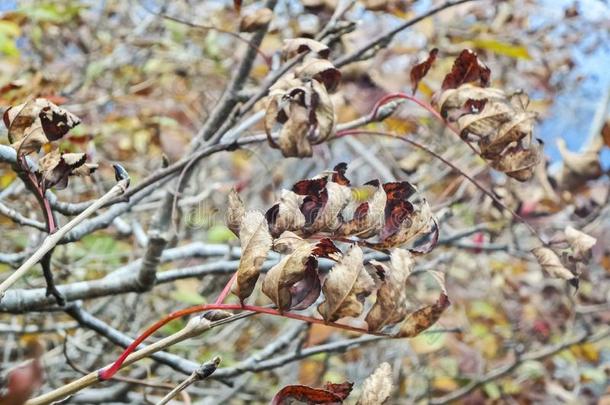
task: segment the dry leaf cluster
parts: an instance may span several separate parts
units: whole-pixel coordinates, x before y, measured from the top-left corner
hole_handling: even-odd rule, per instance
[[[408,182],[382,184],[375,180],[360,187],[350,187],[350,181],[344,176],[348,166],[340,164],[333,170],[314,178],[296,183],[291,191],[284,190],[278,203],[272,206],[265,215],[256,211],[246,211],[236,191],[230,194],[227,224],[240,238],[242,255],[233,292],[242,302],[252,294],[268,253],[273,250],[284,255],[280,261],[269,269],[262,283],[262,292],[282,311],[306,309],[318,301],[321,294],[324,298],[316,308],[325,321],[332,322],[345,317],[358,317],[366,311],[365,299],[376,291],[376,300],[364,318],[371,332],[379,332],[386,327],[400,325],[392,337],[413,337],[435,323],[449,304],[442,275],[433,273],[440,285],[441,295],[436,303],[411,312],[406,294],[407,282],[414,265],[413,253],[423,253],[396,247],[424,236],[430,236],[425,252],[433,248],[436,242],[438,227],[425,201],[416,206],[409,200],[416,191]],[[366,263],[361,245],[378,249],[392,249],[390,265],[374,261]],[[320,257],[336,262],[329,272],[321,272],[317,264]],[[343,252],[334,242],[350,243]]]
[[[20,105],[9,107],[3,115],[3,121],[8,131],[8,136],[12,147],[16,150],[20,163],[24,164],[26,156],[39,152],[43,146],[59,140],[68,133],[68,131],[80,123],[78,117],[43,98],[37,98]],[[54,187],[61,189],[67,186],[69,176],[74,175],[82,176],[91,174],[96,169],[97,165],[86,163],[87,157],[85,153],[63,153],[57,148],[47,153],[38,160],[38,168],[35,174],[42,191]]]
[[[569,281],[574,287],[578,288],[579,284],[579,266],[588,264],[591,257],[591,251],[597,240],[591,236],[570,226],[564,230],[568,248],[558,253],[549,247],[538,247],[531,250],[533,254],[543,270],[549,277],[563,279]]]
[[[290,59],[298,55],[306,53],[302,63],[292,72],[286,75],[270,88],[264,123],[266,132],[270,145],[275,148],[279,148],[285,157],[311,157],[313,152],[312,146],[323,142],[329,138],[333,132],[335,124],[335,112],[329,93],[335,91],[341,78],[341,74],[328,59],[329,49],[326,45],[310,39],[302,38],[286,40],[281,54],[284,59]],[[274,138],[277,131],[277,140]]]
[[[316,388],[304,385],[289,385],[284,387],[276,393],[271,403],[272,405],[289,404],[297,401],[301,403],[314,404],[342,404],[348,397],[351,394],[354,384],[347,381],[342,383],[332,383],[328,382],[321,388]],[[386,362],[380,365],[362,384],[360,397],[355,404],[359,405],[381,405],[387,402],[393,390],[393,379],[391,366]]]
[[[542,142],[532,136],[536,114],[527,110],[529,99],[527,95],[521,92],[509,94],[500,89],[489,87],[491,71],[477,56],[475,52],[465,49],[459,55],[454,62],[452,69],[445,77],[441,89],[434,97],[434,103],[444,118],[451,123],[457,123],[457,128],[462,138],[477,145],[479,154],[494,168],[519,181],[527,181],[532,177],[536,166],[542,159]],[[427,60],[413,67],[411,71],[411,76],[414,92],[418,83],[429,70],[436,57],[436,51],[432,50]]]

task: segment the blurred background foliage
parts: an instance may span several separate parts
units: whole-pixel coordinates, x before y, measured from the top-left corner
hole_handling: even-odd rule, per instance
[[[180,204],[185,218],[174,244],[196,241],[236,244],[222,220],[227,190],[237,186],[250,208],[267,208],[281,188],[347,160],[352,181],[408,179],[418,185],[437,211],[452,207],[443,222],[443,235],[480,224],[482,231],[462,243],[437,249],[427,260],[446,271],[452,306],[441,319],[440,326],[462,328],[463,333],[419,337],[409,341],[384,341],[336,355],[321,354],[275,370],[240,377],[231,401],[249,403],[268,401],[278,386],[297,382],[316,386],[326,381],[361,381],[382,361],[390,361],[399,384],[394,403],[409,403],[455,391],[482,372],[502,363],[516,350],[535,350],[557,342],[579,322],[609,324],[610,255],[608,222],[593,232],[600,242],[594,251],[595,262],[584,274],[577,295],[560,281],[544,279],[525,254],[529,242],[523,232],[503,232],[513,221],[446,167],[396,141],[359,138],[319,146],[311,159],[286,159],[264,144],[210,157],[199,169]],[[92,179],[76,179],[70,188],[57,193],[63,201],[76,202],[92,199],[113,183],[111,162],[120,161],[130,172],[133,184],[162,166],[164,158],[172,162],[181,158],[222,91],[246,44],[223,31],[236,32],[240,18],[230,1],[4,0],[0,3],[0,110],[35,96],[46,97],[79,116],[83,122],[62,145],[65,151],[77,146],[102,166]],[[345,66],[340,91],[333,96],[340,123],[365,115],[385,93],[410,90],[408,70],[435,46],[442,51],[437,64],[419,86],[419,95],[428,99],[437,90],[455,55],[464,48],[475,49],[491,68],[494,87],[526,90],[539,117],[536,133],[545,141],[551,172],[562,166],[555,140],[564,139],[569,150],[578,151],[602,131],[598,117],[606,112],[610,93],[610,8],[605,1],[481,1],[447,10],[401,33],[372,59]],[[490,382],[466,396],[463,403],[609,403],[610,340],[573,346],[546,360],[526,362],[509,375]],[[445,134],[424,110],[407,104],[378,127],[403,134],[414,134],[503,195],[514,208],[532,207],[531,222],[561,230],[567,219],[565,205],[540,197],[539,185],[517,185],[494,173],[462,144]],[[142,237],[163,194],[153,193],[110,227],[57,250],[53,260],[58,283],[99,278],[143,255]],[[142,295],[132,294],[92,300],[89,310],[131,336],[162,315],[187,305],[209,302],[227,281],[227,276],[207,276],[200,280],[181,280]],[[251,94],[277,61],[283,39],[316,34],[331,15],[334,0],[280,1],[269,32],[243,94]],[[227,367],[248,356],[286,328],[290,321],[258,317],[176,346],[172,351],[197,362],[219,353]],[[430,8],[434,1],[360,1],[346,15],[358,28],[335,44],[333,54],[345,53],[372,37]],[[93,369],[112,359],[118,350],[89,331],[67,327],[72,340],[81,344],[67,350],[84,368]],[[36,334],[53,354],[47,356],[47,388],[75,379],[76,374],[61,356],[64,331]],[[0,216],[0,252],[20,252],[36,245],[41,237]],[[1,322],[16,328],[31,324],[49,328],[71,321],[60,314],[31,313],[20,316],[0,315]],[[215,382],[191,390],[204,403],[213,403],[226,394],[227,387]],[[341,332],[315,324],[306,335],[305,347],[326,342]],[[5,203],[40,221],[35,200],[14,194]],[[574,204],[583,195],[592,200],[607,189],[607,178],[594,182],[567,199]],[[413,285],[413,300],[428,302],[434,293],[429,283]],[[4,164],[0,168],[0,191],[16,185],[15,173]],[[18,346],[30,333],[0,334],[3,347]],[[197,264],[198,258],[161,265],[163,270]],[[242,16],[262,7],[259,1],[244,1]],[[25,285],[44,286],[41,276],[30,275]],[[9,364],[19,356],[6,349],[2,361]],[[160,334],[174,332],[183,324],[176,320]],[[601,155],[604,171],[610,166],[607,147]],[[172,380],[172,372],[159,368],[160,379]],[[159,12],[201,27],[161,17]],[[9,264],[0,264],[0,274],[11,271]],[[250,132],[261,133],[260,124]],[[0,139],[7,140],[2,127]]]

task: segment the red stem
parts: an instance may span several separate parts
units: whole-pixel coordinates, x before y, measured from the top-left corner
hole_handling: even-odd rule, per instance
[[[232,286],[234,282],[237,277],[238,272],[236,271],[227,283],[218,297],[215,302],[215,304],[222,304],[225,299],[229,293]]]
[[[31,191],[33,192],[41,207],[44,215],[47,226],[47,230],[50,235],[57,230],[57,226],[49,200],[46,197],[44,188],[39,183],[35,175],[30,168],[27,162],[27,159],[25,155],[20,155],[17,161],[17,165],[26,175],[31,187]]]
[[[263,307],[237,304],[228,304],[216,303],[198,305],[173,312],[155,323],[148,328],[129,345],[112,365],[98,372],[98,380],[103,381],[110,379],[119,371],[127,357],[136,350],[141,343],[159,329],[171,321],[182,317],[188,315],[210,310],[242,310],[299,320],[304,322],[321,324],[353,332],[383,336],[388,336],[381,333],[370,332],[366,329],[335,323],[329,323],[321,319],[311,317],[287,312],[282,313],[275,309]]]
[[[460,131],[451,124],[447,122],[433,106],[415,97],[405,93],[390,93],[381,98],[375,105],[371,114],[373,118],[378,114],[378,110],[385,104],[390,101],[396,99],[405,99],[415,103],[429,112],[440,122],[443,124],[453,132],[463,141],[477,154],[480,154],[472,145],[471,143],[463,139],[460,135]],[[336,134],[340,137],[341,131]]]

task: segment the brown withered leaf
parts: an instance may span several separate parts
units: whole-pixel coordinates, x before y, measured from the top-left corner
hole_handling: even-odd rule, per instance
[[[269,232],[267,221],[262,213],[255,211],[249,211],[245,213],[239,231],[239,237],[241,245],[241,257],[237,272],[237,277],[232,289],[232,292],[239,297],[242,302],[251,295],[260,274],[260,269],[264,263],[272,245],[272,238]]]
[[[340,214],[350,201],[352,196],[350,188],[334,182],[328,182],[326,186],[326,191],[328,196],[327,200],[308,231],[314,233],[320,231],[333,233],[342,226],[342,222]]]
[[[330,54],[330,50],[328,46],[320,42],[307,38],[296,38],[294,39],[288,39],[284,40],[284,45],[282,51],[282,60],[285,61],[294,57],[302,53],[308,52],[315,56],[326,60]]]
[[[282,190],[279,202],[275,204],[267,211],[265,215],[269,224],[271,235],[276,237],[286,230],[297,231],[305,226],[305,217],[300,210],[300,207],[302,203],[303,197],[289,190]]]
[[[430,51],[426,60],[417,64],[411,68],[410,74],[410,78],[412,86],[412,92],[413,96],[416,93],[419,82],[425,77],[435,61],[438,53],[438,48],[434,48]]]
[[[411,242],[432,232],[437,232],[438,228],[427,201],[423,200],[417,207],[414,207],[413,211],[406,219],[402,219],[402,213],[399,215],[397,220],[400,225],[396,231],[385,238],[376,243],[371,243],[370,246],[382,249],[398,246]],[[390,221],[386,216],[386,230]],[[430,250],[434,247],[434,243],[429,249]]]
[[[328,201],[328,193],[326,187],[328,180],[327,176],[313,179],[303,180],[298,182],[293,185],[292,191],[299,195],[304,196],[300,209],[305,218],[305,223],[306,227],[311,227],[311,226],[317,218]]]
[[[384,222],[383,227],[379,236],[380,240],[384,240],[397,233],[406,221],[410,222],[409,218],[414,212],[414,206],[407,200],[415,193],[415,189],[409,182],[392,182],[383,184],[383,188],[386,194],[386,203],[384,209]]]
[[[545,273],[550,277],[564,279],[577,289],[579,285],[579,280],[578,276],[574,274],[563,265],[558,255],[551,249],[544,247],[538,247],[530,250]]]
[[[528,181],[533,175],[537,166],[540,162],[542,158],[542,144],[540,140],[535,139],[528,149],[519,144],[508,148],[503,152],[499,158],[491,161],[491,165],[494,169],[498,170],[519,181]]]
[[[233,187],[228,196],[228,205],[226,214],[225,218],[225,222],[227,226],[236,236],[239,235],[240,226],[243,220],[245,213],[245,207],[241,198],[237,192]]]
[[[565,230],[566,238],[571,248],[575,259],[586,263],[590,260],[592,253],[591,251],[593,247],[597,242],[597,239],[583,232],[576,229],[571,226],[567,226]]]
[[[328,383],[322,388],[314,388],[303,385],[290,385],[282,388],[274,397],[270,405],[285,405],[293,403],[296,401],[309,404],[325,404],[329,405],[342,404],[343,402],[351,392],[353,383],[346,382],[341,384],[336,384]]]
[[[303,304],[305,308],[313,303],[318,297],[320,293],[320,282],[316,270],[318,264],[316,258],[312,254],[313,247],[306,244],[299,247],[289,255],[284,257],[280,262],[271,268],[264,278],[262,288],[263,293],[269,297],[276,305],[281,312],[286,311],[299,304]],[[304,282],[304,285],[298,290],[302,293],[293,298],[293,287],[300,282]],[[302,303],[307,300],[307,305]]]
[[[310,117],[308,109],[297,102],[291,102],[285,110],[285,112],[288,118],[281,129],[278,144],[284,156],[305,157],[311,157],[313,154],[312,146],[308,139],[310,124]]]
[[[320,295],[321,289],[320,279],[318,273],[318,266],[317,257],[334,257],[340,254],[339,250],[330,239],[323,239],[316,243],[311,243],[300,238],[292,232],[284,232],[274,243],[274,248],[290,254],[282,259],[279,263],[271,268],[264,279],[262,290],[276,305],[280,311],[286,311],[290,309],[300,310],[308,307],[314,303]]]
[[[333,104],[324,86],[315,79],[308,84],[312,96],[310,108],[310,122],[311,127],[310,131],[311,135],[309,138],[312,144],[318,144],[324,141],[330,137],[334,129],[336,119]]]
[[[444,79],[442,85],[442,90],[457,88],[463,84],[473,82],[478,82],[480,86],[485,87],[489,85],[491,72],[489,68],[484,63],[479,60],[477,54],[473,51],[465,48],[455,60],[451,71]]]
[[[41,157],[39,164],[38,175],[42,188],[47,189],[54,187],[57,189],[63,189],[67,188],[69,176],[75,175],[84,176],[90,175],[98,166],[86,163],[87,157],[85,153],[60,153],[57,149]]]
[[[275,148],[279,148],[285,157],[308,157],[312,155],[312,145],[322,143],[331,135],[334,128],[335,120],[334,107],[325,87],[322,83],[317,80],[303,81],[291,76],[277,82],[271,89],[264,121],[265,129],[270,145]],[[279,127],[279,137],[277,142],[273,139],[273,134]]]
[[[399,331],[395,336],[400,338],[407,337],[415,337],[436,323],[444,311],[450,304],[448,297],[445,292],[442,292],[438,300],[433,304],[419,309],[408,315],[407,317],[401,325]]]
[[[371,264],[383,271],[384,275],[382,283],[377,292],[375,303],[366,316],[365,320],[370,331],[378,331],[387,325],[394,325],[404,320],[408,313],[406,290],[406,282],[413,269],[414,263],[411,253],[406,250],[400,249],[394,249],[391,254],[391,262],[390,266],[376,261],[371,261]]]
[[[318,311],[327,322],[333,322],[340,318],[349,316],[356,317],[362,313],[363,309],[363,301],[372,291],[374,287],[374,281],[366,271],[363,264],[363,252],[359,246],[353,245],[340,260],[330,271],[326,277],[322,286],[325,299],[318,307]]]
[[[279,248],[283,251],[292,251],[269,270],[264,279],[262,289],[263,293],[269,297],[276,305],[280,311],[286,311],[292,308],[303,309],[314,303],[320,294],[320,283],[317,271],[317,244],[310,243],[291,232],[284,232],[274,243],[274,247]],[[328,240],[323,243],[331,242]]]
[[[386,192],[378,182],[375,184],[368,184],[360,188],[358,193],[363,193],[370,196],[365,202],[355,201],[354,197],[350,203],[353,209],[347,207],[345,211],[352,212],[352,219],[343,223],[337,232],[344,236],[355,236],[366,239],[379,233],[384,226],[385,214],[385,209],[387,201],[387,197]]]
[[[573,152],[568,149],[564,139],[557,139],[558,148],[563,160],[563,166],[558,181],[562,189],[570,189],[581,186],[585,182],[599,178],[603,175],[603,170],[600,163],[600,156],[598,150],[587,150],[583,152]]]
[[[273,250],[281,254],[289,254],[295,251],[299,247],[303,245],[310,243],[298,235],[290,231],[284,231],[278,238],[273,241]]]
[[[361,396],[356,405],[379,405],[384,404],[390,396],[393,388],[393,383],[392,370],[388,362],[384,362],[377,367],[373,374],[368,377],[363,383]]]
[[[542,157],[542,142],[532,137],[536,114],[526,110],[529,103],[527,95],[519,92],[507,96],[502,90],[491,88],[482,88],[466,84],[457,88],[444,91],[439,98],[438,105],[441,115],[449,120],[457,123],[462,138],[476,141],[479,148],[480,155],[489,162],[492,167],[520,181],[525,181],[530,179]]]
[[[343,162],[338,164],[333,168],[333,172],[331,174],[331,180],[336,183],[344,186],[348,186],[350,185],[350,181],[345,175],[347,171],[348,166],[347,163]]]
[[[20,105],[9,107],[5,112],[3,116],[4,123],[8,130],[8,136],[13,148],[20,154],[27,154],[38,151],[43,145],[61,138],[71,129],[81,122],[76,116],[45,99],[41,98],[37,98]]]
[[[347,179],[340,176],[338,171],[335,171],[323,173],[320,177],[297,182],[293,187],[293,191],[297,194],[305,196],[301,205],[300,209],[305,218],[305,227],[302,231],[307,234],[311,234],[320,231],[334,233],[342,224],[342,219],[340,214],[344,208],[348,205],[352,198],[352,194],[351,190],[348,186],[342,185]],[[340,181],[340,183],[333,181],[333,179]]]
[[[251,14],[245,16],[241,18],[239,29],[242,32],[254,32],[264,27],[269,24],[273,17],[273,11],[268,8],[262,8],[255,11]]]
[[[295,71],[297,77],[303,80],[315,80],[323,84],[328,92],[332,92],[336,90],[341,80],[341,72],[329,61],[325,59],[310,59],[306,61],[299,67]]]

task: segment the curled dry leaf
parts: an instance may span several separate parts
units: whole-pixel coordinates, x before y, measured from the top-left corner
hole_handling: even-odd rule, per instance
[[[338,384],[328,383],[322,388],[314,388],[303,385],[290,385],[282,388],[274,397],[270,405],[285,405],[290,404],[296,401],[309,404],[342,404],[344,400],[348,397],[351,392],[353,384],[348,382]]]
[[[273,11],[268,8],[262,8],[255,11],[251,14],[245,16],[241,18],[239,30],[242,32],[253,32],[258,30],[268,25],[273,17]]]
[[[326,322],[333,322],[343,317],[356,317],[362,313],[364,300],[372,291],[374,287],[374,281],[366,271],[363,264],[363,253],[360,247],[354,244],[334,267],[330,271],[326,277],[322,286],[325,299],[318,307],[318,310]]]
[[[260,273],[260,269],[264,263],[272,245],[272,238],[269,232],[267,221],[262,213],[255,211],[249,211],[245,213],[239,231],[239,237],[241,245],[242,253],[237,273],[237,277],[232,289],[232,291],[242,302],[251,295]]]
[[[424,200],[416,207],[410,206],[403,203],[390,206],[391,210],[386,213],[386,221],[381,234],[381,238],[379,242],[368,243],[369,246],[379,249],[386,249],[408,243],[433,232],[432,242],[425,252],[429,252],[434,248],[436,244],[438,228],[436,225],[436,221],[426,200]]]
[[[289,76],[278,82],[271,88],[264,121],[265,129],[270,145],[275,148],[279,148],[285,157],[312,157],[312,145],[321,143],[330,137],[334,128],[335,120],[334,108],[326,89],[324,85],[316,79],[305,81]],[[273,134],[279,127],[279,135],[277,143],[273,138]]]
[[[240,226],[243,220],[245,213],[245,208],[243,202],[235,189],[231,189],[228,196],[228,207],[225,219],[227,226],[235,235],[239,235]]]
[[[438,227],[426,201],[422,199],[415,205],[408,200],[417,192],[409,182],[399,182],[380,184],[378,180],[371,181],[362,186],[352,187],[346,176],[347,164],[341,163],[332,170],[314,178],[295,183],[291,191],[282,191],[282,198],[267,211],[266,215],[273,237],[285,231],[292,231],[303,237],[318,233],[326,233],[332,236],[354,236],[364,241],[365,245],[379,249],[386,249],[414,241],[421,241],[423,237],[429,237],[428,242],[419,250],[412,250],[418,253],[427,253],[436,245],[438,238]]]
[[[334,182],[327,182],[326,189],[328,197],[326,203],[317,216],[311,227],[311,232],[324,231],[334,233],[341,225],[341,220],[340,213],[348,204],[351,198],[351,190],[347,187]]]
[[[390,397],[393,387],[391,366],[386,362],[384,362],[364,381],[360,398],[357,403],[357,405],[381,405]]]
[[[466,83],[477,82],[484,87],[489,85],[491,72],[489,68],[482,62],[478,58],[476,52],[465,48],[459,55],[454,62],[451,72],[446,75],[442,84],[442,90],[454,89]]]
[[[428,56],[426,60],[413,66],[410,72],[410,78],[412,86],[412,94],[416,93],[419,82],[425,77],[435,61],[439,50],[435,48],[430,51]]]
[[[328,46],[320,42],[307,38],[297,38],[293,39],[288,39],[284,41],[284,45],[282,51],[282,60],[285,61],[298,55],[306,52],[323,59],[328,59],[330,52],[330,50]]]
[[[413,269],[414,261],[411,253],[406,250],[400,249],[394,249],[391,254],[390,266],[376,261],[370,261],[382,275],[382,283],[377,292],[375,303],[366,316],[365,320],[370,331],[378,331],[387,325],[394,325],[404,320],[408,313],[406,291],[406,282]]]
[[[82,176],[88,176],[97,169],[97,165],[86,163],[87,156],[83,153],[60,153],[57,149],[41,157],[39,163],[38,176],[41,184],[44,189],[48,189],[54,186],[57,190],[67,188],[69,176],[75,175]]]
[[[451,122],[457,122],[460,133],[464,139],[477,141],[480,155],[489,162],[492,167],[520,181],[530,180],[542,156],[542,142],[532,137],[536,113],[527,111],[528,99],[527,95],[519,92],[509,95],[498,89],[477,87],[467,84],[459,87],[446,90],[440,96],[437,103],[442,116]]]
[[[324,239],[317,243],[310,243],[290,232],[286,232],[274,242],[274,247],[281,247],[284,251],[291,250],[290,254],[286,256],[267,273],[263,282],[262,290],[277,306],[280,311],[286,311],[290,309],[304,309],[316,302],[321,290],[320,282],[317,271],[317,257],[329,257],[329,255],[340,252],[329,239]]]
[[[328,92],[332,92],[336,90],[341,79],[341,72],[329,61],[325,59],[309,59],[296,69],[295,73],[297,77],[304,81],[315,80],[323,84]]]
[[[444,311],[450,304],[448,297],[445,293],[442,293],[439,299],[433,304],[419,309],[408,315],[404,322],[402,324],[399,331],[395,336],[400,338],[409,337],[415,337],[438,321],[438,320]]]
[[[450,304],[445,285],[444,274],[439,272],[431,271],[430,273],[437,282],[441,290],[438,300],[434,304],[426,306],[416,310],[408,315],[401,324],[399,330],[394,336],[399,338],[410,337],[415,337],[430,327],[437,322],[444,311]]]
[[[580,281],[576,275],[575,275],[563,265],[558,255],[551,249],[544,247],[537,247],[531,251],[542,268],[545,273],[554,278],[558,278],[566,280],[577,289]]]
[[[301,229],[305,224],[305,218],[303,214],[299,209],[303,199],[303,197],[289,190],[282,190],[280,200],[267,211],[265,215],[269,224],[271,233],[275,238],[287,229]]]
[[[370,182],[369,184],[352,191],[352,200],[345,209],[342,218],[352,218],[343,223],[339,229],[338,234],[346,236],[350,235],[366,239],[375,235],[383,228],[385,221],[385,209],[387,201],[387,195],[382,185],[377,182]],[[364,194],[365,198],[358,198]]]
[[[563,160],[563,164],[561,172],[559,175],[558,182],[561,188],[569,190],[582,185],[587,181],[596,179],[603,175],[603,170],[600,163],[600,155],[598,150],[589,150],[579,153],[573,152],[568,149],[564,139],[557,139],[557,145]]]
[[[28,154],[38,151],[43,145],[61,138],[71,129],[80,123],[79,118],[69,112],[45,99],[37,98],[26,103],[8,108],[3,115],[3,121],[8,130],[8,136],[13,148],[21,155]]]
[[[591,258],[591,250],[596,243],[597,239],[570,226],[565,229],[566,238],[572,250],[574,258],[579,261],[586,262]]]

